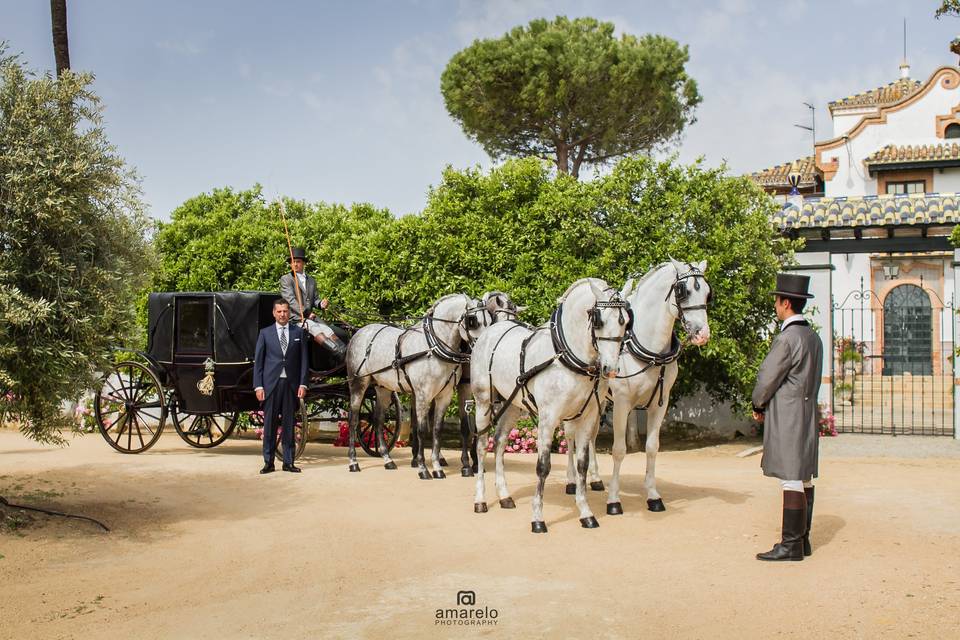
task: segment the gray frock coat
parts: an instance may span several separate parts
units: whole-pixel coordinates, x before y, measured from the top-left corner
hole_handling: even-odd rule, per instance
[[[295,288],[295,280],[292,272],[288,272],[281,277],[280,282],[280,288],[282,297],[289,302],[291,319],[294,323],[299,324],[302,322],[303,313],[302,315]],[[317,304],[317,287],[316,280],[311,276],[305,275],[306,287],[299,287],[299,280],[296,281],[296,286],[300,289],[300,293],[306,313],[307,318],[312,313]]]
[[[804,320],[790,324],[773,339],[770,350],[760,367],[752,398],[754,409],[765,413],[762,466],[764,475],[792,481],[810,479],[818,475],[818,448],[819,444],[817,398],[821,382],[823,347],[820,338]]]

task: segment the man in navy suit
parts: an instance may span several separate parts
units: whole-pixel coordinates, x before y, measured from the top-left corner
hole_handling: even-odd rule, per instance
[[[273,305],[273,313],[276,323],[261,330],[256,344],[254,370],[254,386],[257,399],[264,404],[263,454],[265,463],[260,474],[273,472],[276,443],[276,419],[282,414],[283,471],[299,473],[301,469],[294,465],[294,418],[299,398],[305,398],[308,369],[307,341],[301,328],[289,323],[290,313],[289,303],[282,299],[277,299]]]

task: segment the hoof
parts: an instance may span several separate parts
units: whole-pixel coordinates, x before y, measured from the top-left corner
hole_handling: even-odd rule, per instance
[[[446,476],[444,472],[445,471],[439,470],[441,471],[433,471],[432,473],[432,477],[436,479],[444,479]]]
[[[656,499],[647,499],[648,510],[654,512],[661,512],[665,511],[665,507],[661,498]]]
[[[426,471],[427,470],[423,470],[418,473],[418,477],[423,480],[427,480],[431,479],[431,477],[430,472]]]
[[[361,471],[360,467],[358,463],[351,463],[349,466],[349,472],[359,472]]]
[[[475,503],[474,508],[475,513],[486,513],[488,510],[487,504],[485,503]]]
[[[500,507],[504,509],[514,509],[516,506],[514,501],[512,497],[507,497],[509,498],[500,499],[499,502]]]
[[[473,463],[471,466],[471,470],[472,470],[474,474],[478,473],[478,465],[477,463]]]
[[[604,491],[604,485],[602,481],[592,481],[590,484],[590,489],[593,491]]]
[[[606,513],[609,515],[620,515],[623,513],[622,506],[620,502],[615,502],[613,503],[608,503],[606,506]]]
[[[448,465],[448,462],[442,457],[440,457],[439,462],[440,466],[445,467],[449,466]]]
[[[568,495],[575,495],[576,491],[576,485],[573,483],[567,483],[565,489],[565,493]]]
[[[394,461],[390,461],[384,465],[384,468],[388,470],[395,470],[397,469],[397,465]]]
[[[581,527],[590,529],[599,527],[599,523],[594,516],[592,516],[585,518],[580,518]]]
[[[417,462],[415,458],[413,459],[412,459],[410,464],[411,468],[416,468],[420,465]]]
[[[547,533],[547,527],[543,521],[533,521],[531,524],[531,529],[533,533]]]
[[[475,475],[473,470],[471,468],[467,467],[463,467],[461,470],[461,476],[464,477],[472,477]]]

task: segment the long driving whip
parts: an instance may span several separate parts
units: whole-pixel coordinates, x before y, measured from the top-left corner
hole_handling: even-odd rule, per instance
[[[277,199],[284,227],[286,239],[288,245],[290,270],[292,274],[295,292],[300,310],[302,327],[306,325],[306,315],[301,296],[299,280],[296,272],[293,266],[293,258],[292,245],[288,228],[286,216],[285,206],[281,198]]]

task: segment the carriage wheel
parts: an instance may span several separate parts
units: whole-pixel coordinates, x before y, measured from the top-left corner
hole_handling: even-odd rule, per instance
[[[167,412],[163,388],[155,374],[147,367],[137,362],[125,361],[118,364],[104,376],[102,386],[95,395],[94,408],[98,429],[106,441],[119,452],[133,454],[145,451],[155,444],[162,432]]]
[[[229,412],[201,415],[178,411],[176,399],[172,398],[170,404],[170,412],[175,429],[182,439],[188,444],[197,448],[210,448],[219,445],[233,433],[239,417],[239,412]]]
[[[374,426],[374,409],[376,398],[375,392],[368,392],[361,405],[357,430],[357,437],[361,446],[368,455],[374,457],[381,456]],[[392,393],[391,401],[384,409],[384,440],[388,454],[393,448],[399,435],[400,427],[400,402],[397,393]]]
[[[306,403],[300,398],[295,416],[294,433],[295,444],[294,453],[294,460],[299,459],[305,449],[309,416]],[[275,449],[275,454],[278,460],[283,460],[281,432],[283,427],[277,428],[277,445]]]

